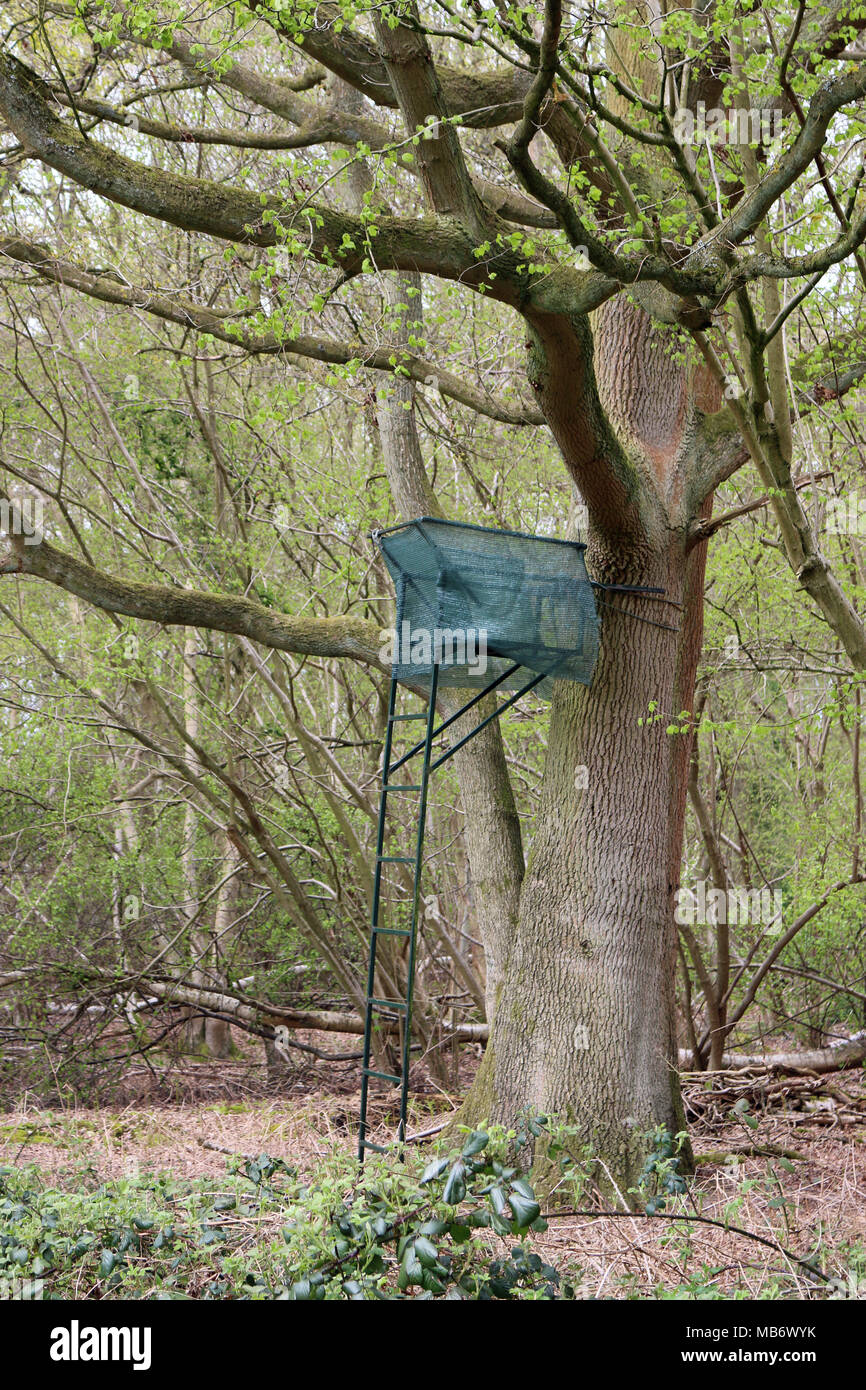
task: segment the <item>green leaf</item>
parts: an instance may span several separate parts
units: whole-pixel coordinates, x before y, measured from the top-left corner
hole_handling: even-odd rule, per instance
[[[422,1185],[432,1181],[440,1177],[446,1170],[449,1166],[450,1159],[446,1158],[440,1158],[432,1161],[425,1169],[420,1181]]]
[[[444,1234],[449,1228],[449,1224],[441,1220],[431,1220],[420,1227],[420,1232],[422,1235],[435,1237]]]
[[[470,1225],[458,1222],[453,1222],[448,1226],[449,1233],[455,1245],[460,1245],[466,1243],[469,1239],[471,1235],[471,1229]]]
[[[414,1242],[415,1249],[417,1257],[421,1264],[429,1268],[434,1267],[438,1260],[438,1250],[425,1236],[417,1236]]]
[[[468,1214],[467,1223],[471,1228],[477,1228],[490,1227],[494,1218],[490,1211],[480,1208]]]
[[[491,1203],[495,1212],[499,1216],[504,1216],[507,1209],[507,1198],[504,1189],[499,1186],[494,1186],[488,1194]]]
[[[518,1229],[524,1229],[530,1226],[540,1215],[540,1206],[534,1197],[528,1198],[523,1192],[513,1189],[509,1197],[509,1202],[514,1219]]]
[[[414,1242],[410,1242],[404,1252],[398,1277],[398,1288],[405,1290],[408,1286],[420,1284],[423,1276],[423,1267],[417,1255]]]
[[[482,1131],[473,1131],[468,1137],[462,1148],[462,1157],[466,1158],[470,1158],[480,1153],[486,1148],[489,1141],[489,1135]]]
[[[535,1200],[536,1193],[526,1178],[515,1178],[511,1185],[513,1190],[519,1193],[529,1200]]]
[[[451,1169],[443,1194],[443,1201],[450,1205],[458,1205],[466,1196],[465,1172],[465,1166],[459,1159]]]

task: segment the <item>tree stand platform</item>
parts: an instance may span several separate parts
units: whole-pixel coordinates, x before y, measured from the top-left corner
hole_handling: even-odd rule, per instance
[[[366,992],[358,1156],[362,1163],[367,1150],[386,1152],[405,1143],[418,912],[429,777],[475,736],[531,690],[548,697],[557,678],[590,684],[599,644],[595,588],[654,593],[637,587],[592,584],[585,567],[585,544],[423,517],[373,534],[395,585],[397,608],[392,643],[392,669],[383,755]],[[375,1144],[366,1137],[370,1077],[401,1087],[397,1137],[390,1145]],[[405,994],[392,999],[377,993],[377,946],[385,935],[408,942]],[[390,865],[411,866],[412,888],[402,922],[382,924],[383,875]],[[415,795],[413,851],[395,856],[384,852],[389,796],[400,795],[401,823],[412,829],[404,799]],[[511,694],[472,730],[434,757],[435,741],[473,708],[497,689]],[[399,1032],[400,1071],[383,1071],[370,1066],[374,1028],[384,1025]],[[437,693],[444,687],[477,692],[436,725]],[[402,725],[424,721],[425,736],[395,758],[394,742]],[[397,713],[397,690],[401,683],[426,699],[426,711]],[[422,762],[416,783],[394,782],[394,774],[419,755]]]

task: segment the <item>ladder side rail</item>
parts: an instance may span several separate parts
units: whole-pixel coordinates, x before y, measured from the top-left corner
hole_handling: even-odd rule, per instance
[[[371,908],[371,921],[365,1013],[361,1090],[361,1107],[358,1148],[358,1159],[363,1164],[367,1123],[366,1125],[372,1034],[373,1009],[369,1001],[375,994],[375,980],[377,933],[381,891],[382,857],[384,845],[388,789],[390,779],[390,762],[393,732],[393,717],[396,705],[397,685],[396,672],[392,670],[383,754],[382,775],[377,833],[376,861],[374,875]]]
[[[398,1130],[398,1144],[405,1143],[411,1040],[411,1028],[418,918],[429,777],[431,769],[431,752],[435,735],[436,703],[439,675],[439,662],[434,662],[431,673],[428,712],[418,813],[418,817],[407,973],[406,1009],[404,1026],[400,1115]]]

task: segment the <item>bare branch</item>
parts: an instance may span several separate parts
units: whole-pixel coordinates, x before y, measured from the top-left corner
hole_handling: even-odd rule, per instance
[[[322,657],[350,657],[381,669],[390,669],[379,657],[379,628],[372,622],[345,616],[328,618],[298,617],[282,614],[246,597],[142,583],[109,575],[59,550],[46,541],[31,545],[25,542],[33,537],[11,536],[11,551],[0,560],[0,574],[33,576],[48,581],[103,610],[168,626],[188,626],[243,635],[265,646],[291,652]]]
[[[544,424],[542,413],[532,407],[500,401],[475,388],[469,381],[431,361],[413,355],[403,348],[371,347],[359,342],[340,342],[312,335],[288,336],[249,333],[233,315],[174,296],[169,297],[145,287],[127,285],[106,275],[98,275],[52,255],[48,249],[19,238],[0,238],[0,254],[29,265],[42,277],[102,301],[142,310],[169,322],[207,334],[251,354],[295,356],[304,360],[297,364],[303,368],[309,360],[337,365],[355,363],[380,372],[405,377],[428,387],[486,417],[514,426]]]

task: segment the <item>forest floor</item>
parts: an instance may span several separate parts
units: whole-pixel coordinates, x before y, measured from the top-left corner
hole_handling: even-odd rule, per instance
[[[697,1168],[687,1204],[706,1221],[685,1226],[666,1217],[569,1215],[552,1203],[549,1228],[534,1246],[551,1264],[571,1270],[583,1297],[649,1297],[660,1287],[680,1288],[688,1279],[700,1298],[702,1285],[738,1288],[740,1297],[765,1292],[774,1279],[795,1277],[802,1297],[811,1295],[812,1277],[778,1248],[807,1259],[820,1247],[824,1266],[837,1278],[835,1297],[866,1298],[866,1080],[861,1070],[825,1076],[724,1073],[713,1078],[690,1076],[683,1081]],[[357,1063],[327,1063],[302,1053],[297,1067],[287,1069],[277,1095],[258,1061],[248,1058],[228,1063],[175,1061],[169,1073],[138,1085],[128,1076],[125,1098],[110,1106],[45,1108],[23,1097],[0,1115],[0,1165],[35,1165],[49,1182],[62,1189],[168,1170],[178,1178],[221,1177],[231,1155],[280,1157],[311,1178],[326,1155],[354,1150],[359,1097]],[[425,1136],[443,1127],[460,1098],[428,1083],[413,1097],[408,1133]],[[389,1092],[372,1096],[373,1138],[391,1138],[394,1107]],[[712,1221],[736,1225],[751,1235],[718,1228]],[[358,1040],[344,1039],[347,1053]]]

